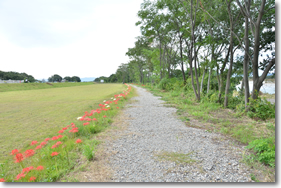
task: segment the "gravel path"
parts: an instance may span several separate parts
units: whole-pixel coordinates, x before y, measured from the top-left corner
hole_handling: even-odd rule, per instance
[[[221,135],[207,132],[204,130],[188,127],[180,120],[176,116],[176,108],[164,107],[164,101],[142,88],[136,87],[139,96],[134,98],[135,102],[127,106],[124,113],[127,117],[128,126],[119,138],[107,143],[107,152],[113,153],[109,159],[109,165],[113,172],[113,176],[111,180],[115,182],[222,182],[247,182],[251,181],[250,172],[244,164],[240,163],[243,147],[239,146],[228,140]],[[192,160],[192,162],[182,163],[178,163],[160,157],[167,156],[167,152],[177,154],[181,154]]]

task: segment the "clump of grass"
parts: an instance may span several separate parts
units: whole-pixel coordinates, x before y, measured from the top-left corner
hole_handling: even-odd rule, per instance
[[[161,160],[165,160],[175,162],[177,164],[189,164],[197,161],[193,159],[189,156],[193,153],[191,152],[192,153],[183,154],[185,153],[171,152],[164,151],[159,154],[156,154],[157,157]]]

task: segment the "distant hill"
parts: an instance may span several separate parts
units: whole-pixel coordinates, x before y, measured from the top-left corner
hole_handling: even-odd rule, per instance
[[[95,77],[83,77],[85,78],[80,78],[81,80],[81,82],[85,82],[94,81],[95,79]]]

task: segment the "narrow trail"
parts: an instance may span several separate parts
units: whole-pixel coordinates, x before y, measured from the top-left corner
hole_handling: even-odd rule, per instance
[[[244,150],[243,146],[238,145],[219,134],[206,132],[205,130],[188,127],[180,120],[176,117],[176,109],[164,106],[164,101],[142,88],[133,86],[137,89],[138,96],[133,98],[134,102],[128,105],[124,111],[126,117],[127,128],[122,131],[117,139],[110,140],[105,143],[105,153],[111,153],[107,164],[113,173],[110,181],[117,182],[252,182],[250,176],[251,172],[241,161],[241,155]],[[181,159],[186,161],[176,162],[176,159]],[[166,159],[169,156],[175,156],[170,160]]]

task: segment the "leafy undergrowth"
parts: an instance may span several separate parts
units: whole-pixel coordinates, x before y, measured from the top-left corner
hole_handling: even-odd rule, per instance
[[[89,161],[94,159],[95,155],[95,149],[99,142],[100,141],[91,138],[95,135],[104,130],[112,123],[112,118],[118,113],[119,109],[124,107],[125,102],[130,98],[131,87],[126,84],[127,88],[124,92],[116,95],[109,100],[106,100],[99,104],[99,107],[88,112],[86,111],[83,116],[77,118],[77,121],[63,127],[55,134],[47,138],[43,138],[39,141],[35,140],[32,141],[27,148],[21,149],[11,149],[10,158],[0,165],[0,182],[53,182],[57,180],[74,169],[82,155]]]
[[[141,85],[135,84],[150,90],[154,95],[161,96],[168,106],[172,106],[178,109],[177,114],[182,121],[184,121],[187,126],[203,129],[209,132],[213,132],[222,134],[237,141],[238,144],[248,145],[247,149],[249,149],[250,155],[245,155],[244,162],[250,166],[263,171],[267,178],[261,177],[260,178],[265,180],[274,181],[275,171],[275,118],[275,106],[261,100],[251,101],[255,106],[256,111],[265,118],[258,118],[252,119],[247,116],[247,114],[237,113],[230,109],[225,109],[218,103],[213,102],[203,99],[200,103],[193,97],[195,93],[190,93],[182,89],[172,89],[169,91],[149,85]],[[262,110],[263,106],[258,105],[262,103],[270,107],[266,112]],[[257,114],[253,112],[252,117],[257,116]],[[272,114],[271,119],[266,113]]]

